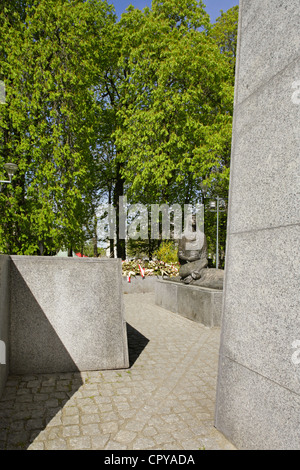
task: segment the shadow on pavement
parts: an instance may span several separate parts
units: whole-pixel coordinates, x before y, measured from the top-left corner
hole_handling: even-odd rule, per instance
[[[9,375],[2,398],[0,400],[0,450],[26,450],[36,438],[47,426],[50,421],[51,421],[83,384],[82,378],[80,372],[73,372],[63,373],[42,374]],[[148,344],[149,340],[131,325],[127,323],[127,330],[129,357],[130,368],[132,367],[142,352]]]
[[[79,372],[72,373],[47,374],[31,375],[17,375],[9,377],[2,397],[0,401],[0,450],[24,450],[28,448],[33,441],[62,408],[83,383]]]
[[[131,368],[147,345],[149,341],[148,339],[137,330],[128,323],[127,324],[127,336],[128,340],[129,362]]]

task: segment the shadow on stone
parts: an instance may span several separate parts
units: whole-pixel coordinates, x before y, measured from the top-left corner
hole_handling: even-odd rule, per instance
[[[128,367],[127,341],[125,328],[122,316],[120,285],[114,280],[118,273],[117,264],[108,274],[99,262],[82,262],[78,260],[62,261],[43,259],[37,260],[13,257],[11,268],[10,339],[10,357],[9,368],[11,375],[70,372],[124,368]],[[117,291],[115,295],[108,297],[107,290],[101,286],[101,281]]]
[[[4,393],[0,402],[0,450],[26,450],[35,439],[46,427],[83,383],[79,372],[72,373],[21,375],[9,376]],[[55,427],[53,427],[51,432],[55,433]]]
[[[137,330],[128,323],[126,323],[127,329],[128,344],[129,356],[129,362],[131,368],[147,345],[149,341],[148,339]]]
[[[79,370],[63,342],[60,338],[26,282],[16,268],[12,266],[15,282],[18,287],[17,291],[12,293],[11,300],[10,339],[10,347],[9,370],[12,375],[69,372],[77,372]],[[61,312],[61,317],[65,317],[65,313]]]

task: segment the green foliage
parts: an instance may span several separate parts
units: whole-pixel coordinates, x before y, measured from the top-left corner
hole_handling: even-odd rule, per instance
[[[161,202],[192,202],[198,198],[200,181],[206,180],[211,186],[216,172],[220,173],[219,181],[228,186],[229,155],[231,137],[233,90],[232,70],[225,55],[221,53],[219,46],[211,35],[208,17],[203,8],[202,2],[190,1],[175,2],[170,0],[162,2],[153,2],[152,11],[146,10],[143,14],[132,9],[122,16],[120,27],[123,34],[120,60],[127,64],[128,72],[120,87],[124,96],[124,106],[120,107],[118,116],[123,125],[115,131],[116,142],[122,152],[124,162],[123,175],[129,183],[128,195],[135,200],[140,199],[141,192],[153,200]]]
[[[94,257],[96,256],[95,253],[94,240],[92,239],[86,242],[83,247],[83,255],[87,256],[88,257]],[[97,247],[97,256],[99,257],[105,257],[106,255],[106,249],[102,247]],[[80,252],[81,252],[81,250],[77,250]]]
[[[33,2],[23,10],[23,18],[14,11],[13,22],[5,9],[0,13],[1,55],[0,76],[6,84],[6,104],[0,107],[0,169],[4,162],[11,161],[19,164],[19,170],[14,178],[12,186],[4,187],[0,197],[1,222],[0,235],[0,251],[21,254],[50,254],[63,244],[70,246],[82,243],[86,235],[83,227],[88,225],[92,214],[92,193],[95,175],[91,150],[95,145],[98,129],[94,122],[97,105],[94,95],[95,70],[99,71],[104,65],[103,52],[107,47],[101,33],[109,18],[109,9],[104,2],[91,1],[85,2],[62,0],[42,0]]]
[[[61,247],[82,247],[96,234],[95,209],[103,198],[117,207],[119,195],[127,194],[129,202],[152,203],[198,203],[202,196],[201,184],[205,183],[208,196],[227,196],[229,176],[238,7],[223,12],[212,26],[201,0],[153,0],[151,9],[138,10],[130,6],[117,23],[111,4],[101,0],[14,0],[0,4],[0,78],[6,85],[6,105],[0,105],[0,172],[6,178],[3,168],[5,162],[16,162],[19,167],[11,185],[4,185],[0,194],[0,253],[53,255]],[[157,247],[158,241],[133,241],[128,244],[129,249],[150,258]],[[215,223],[213,214],[208,214],[205,221],[208,240],[212,250],[215,243]],[[119,257],[125,258],[125,242],[117,240]],[[225,234],[225,213],[220,225]]]
[[[145,258],[152,259],[153,255],[153,251],[157,246],[158,245],[157,241],[153,240],[143,240],[139,239],[137,240],[129,239],[126,246],[126,253],[128,258],[144,259]]]
[[[178,248],[172,240],[166,240],[161,243],[161,244],[159,248],[154,252],[153,257],[160,261],[162,261],[166,263],[178,263]]]
[[[220,49],[221,53],[225,55],[229,60],[230,64],[235,68],[237,45],[238,23],[239,7],[235,5],[226,12],[221,10],[221,16],[217,18],[216,23],[213,25],[211,34],[216,41]]]
[[[216,212],[211,212],[209,209],[209,201],[206,202],[205,209],[205,233],[207,240],[207,245],[208,251],[212,256],[214,260],[211,267],[215,267],[216,245],[217,216]],[[224,268],[225,256],[226,240],[227,218],[227,211],[228,201],[226,201],[226,206],[224,212],[219,211],[219,268]]]

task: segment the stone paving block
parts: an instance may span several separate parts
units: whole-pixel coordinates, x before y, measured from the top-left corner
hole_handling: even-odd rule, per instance
[[[88,436],[83,436],[79,437],[76,437],[69,439],[69,444],[68,448],[71,450],[82,450],[91,449],[91,438]]]
[[[28,448],[28,450],[37,450],[42,451],[40,450],[45,450],[45,444],[42,442],[33,442]]]
[[[103,434],[114,434],[118,432],[120,424],[118,421],[113,421],[111,422],[101,423],[100,428],[102,430]]]
[[[91,436],[91,442],[92,450],[103,450],[109,439],[109,435],[97,435],[95,436]]]
[[[141,437],[134,442],[133,446],[133,450],[141,450],[150,449],[154,447],[155,446],[155,442],[154,439],[143,437],[145,438]]]
[[[45,440],[52,440],[60,438],[61,434],[65,434],[64,432],[66,428],[61,429],[60,427],[50,427],[52,428],[48,428],[45,435]]]
[[[68,416],[75,415],[77,415],[79,412],[78,408],[75,406],[65,406],[63,412],[64,410],[64,414]]]
[[[99,414],[87,414],[89,415],[83,414],[80,419],[81,419],[81,423],[84,425],[88,424],[99,423],[101,420],[101,415]],[[77,416],[76,417],[77,419]]]
[[[45,441],[45,449],[48,450],[68,450],[68,445],[66,440],[61,438],[59,439],[48,440],[46,443]]]
[[[154,294],[130,295],[126,296],[126,319],[132,326],[132,335],[128,335],[130,351],[139,331],[140,345],[135,344],[134,361],[129,369],[122,370],[92,371],[73,374],[51,374],[40,376],[21,376],[9,377],[6,390],[9,400],[1,399],[0,404],[0,449],[59,450],[91,449],[96,450],[138,450],[149,449],[183,450],[187,448],[231,448],[231,444],[218,431],[214,431],[213,407],[215,399],[218,348],[220,330],[207,328],[181,317],[174,318],[174,314],[154,305]],[[28,397],[24,402],[18,402],[21,397]],[[40,388],[36,389],[35,382],[39,382]]]
[[[174,438],[172,435],[172,434],[165,432],[166,433],[161,432],[160,433],[153,437],[153,439],[158,446],[168,444],[174,442]]]
[[[62,432],[63,436],[64,437],[73,437],[80,436],[81,432],[81,430],[78,425],[70,425],[66,426],[63,426]]]
[[[183,450],[183,448],[180,443],[176,442],[171,442],[173,443],[163,445],[161,448],[163,450]]]
[[[106,445],[105,448],[105,450],[127,450],[127,446],[125,445],[120,444],[120,443],[113,440],[109,440]]]
[[[90,424],[83,425],[80,427],[82,435],[94,436],[99,434],[100,433],[99,426],[97,423],[94,423]]]
[[[124,430],[120,430],[115,436],[115,440],[122,443],[129,443],[133,441],[137,435],[137,433],[132,431],[126,430],[126,429]]]

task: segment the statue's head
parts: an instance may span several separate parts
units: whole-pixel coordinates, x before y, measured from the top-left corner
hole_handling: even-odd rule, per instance
[[[186,245],[185,246],[186,250],[197,251],[201,250],[203,246],[204,242],[204,233],[198,225],[198,221],[195,214],[188,214],[186,221],[185,229],[183,234],[186,241]]]
[[[199,225],[199,221],[197,218],[196,214],[188,214],[186,220],[186,227],[185,231],[189,233],[190,232],[194,232],[198,231],[202,232],[203,231]]]

